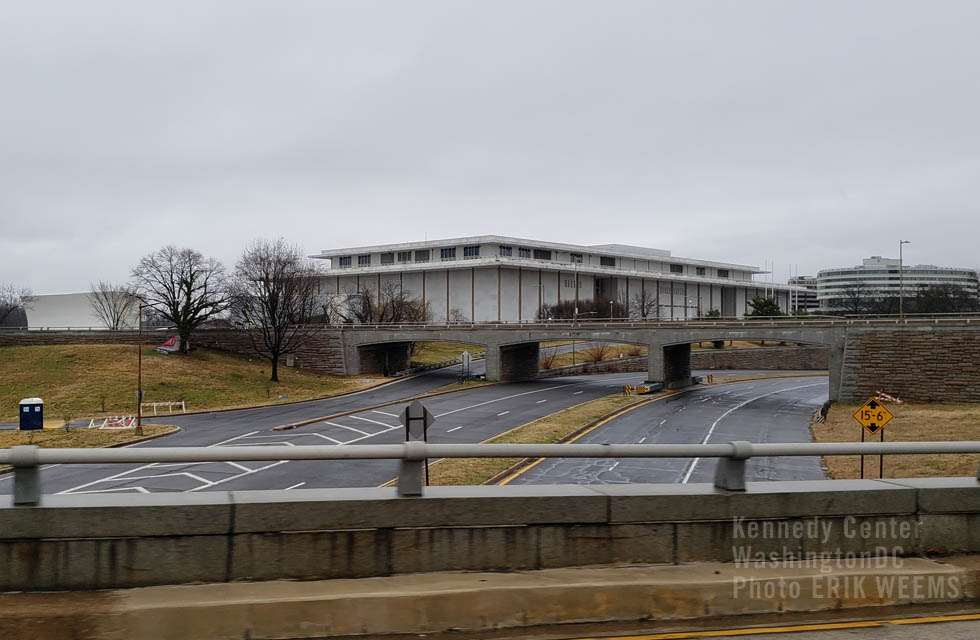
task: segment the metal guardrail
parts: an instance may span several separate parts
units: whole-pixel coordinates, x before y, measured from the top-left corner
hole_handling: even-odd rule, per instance
[[[752,457],[859,455],[980,454],[980,441],[918,442],[810,443],[755,443],[736,441],[724,444],[429,444],[419,441],[407,441],[402,444],[383,445],[228,447],[179,447],[108,449],[42,449],[35,445],[22,445],[0,451],[0,463],[14,466],[13,504],[18,505],[39,505],[41,497],[40,465],[57,464],[187,463],[252,461],[401,459],[397,491],[399,496],[418,496],[423,494],[424,463],[427,458],[721,458],[713,481],[716,488],[732,491],[745,491],[745,462]]]
[[[462,363],[462,358],[458,357],[443,361],[414,367],[394,373],[392,377],[396,378],[417,373],[438,369]],[[485,351],[471,355],[473,360],[480,360],[485,359]]]
[[[410,329],[423,330],[512,328],[517,329],[552,328],[583,328],[587,329],[620,327],[639,328],[675,328],[680,327],[703,328],[738,328],[762,326],[780,328],[809,327],[896,326],[915,326],[949,324],[980,324],[980,313],[961,313],[957,314],[906,314],[902,317],[894,315],[794,316],[693,318],[659,319],[619,318],[566,320],[531,320],[509,321],[367,324],[340,323],[315,325],[325,329],[348,330],[387,330]],[[0,332],[27,331],[37,332],[54,331],[120,332],[136,331],[134,329],[108,329],[104,327],[0,327]],[[196,331],[205,333],[212,330],[228,331],[233,329],[226,327],[201,328]],[[160,331],[174,331],[172,328],[153,328]]]

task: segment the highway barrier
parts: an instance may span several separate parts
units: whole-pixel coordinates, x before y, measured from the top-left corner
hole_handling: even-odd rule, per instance
[[[385,445],[226,447],[169,447],[110,449],[42,449],[35,445],[23,445],[0,451],[0,463],[14,466],[13,504],[18,505],[38,505],[41,500],[40,465],[140,463],[180,463],[309,460],[401,459],[398,489],[399,496],[419,496],[423,494],[424,461],[430,458],[720,458],[713,484],[716,488],[731,491],[746,491],[745,462],[752,457],[862,455],[980,454],[980,441],[910,442],[776,443],[756,443],[738,441],[722,444],[432,444],[418,441],[407,441],[402,444]],[[976,478],[980,483],[980,468]]]

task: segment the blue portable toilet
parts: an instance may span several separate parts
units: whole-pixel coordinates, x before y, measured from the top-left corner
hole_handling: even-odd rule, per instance
[[[28,398],[20,400],[20,430],[36,430],[43,429],[43,400],[40,398]]]

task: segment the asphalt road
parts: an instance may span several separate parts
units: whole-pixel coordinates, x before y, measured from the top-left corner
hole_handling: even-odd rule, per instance
[[[398,404],[313,424],[288,431],[271,431],[271,427],[287,422],[338,413],[412,395],[451,382],[453,371],[443,371],[352,396],[292,405],[238,411],[168,417],[160,421],[178,423],[182,432],[139,445],[144,447],[304,445],[319,444],[387,444],[403,442],[405,433],[397,418],[405,404]],[[392,460],[324,461],[125,465],[53,465],[42,470],[43,493],[74,494],[100,492],[191,492],[207,490],[228,490],[376,486],[395,477],[399,462]],[[476,443],[535,419],[581,402],[615,393],[622,385],[642,383],[645,373],[569,377],[481,387],[427,399],[424,403],[436,417],[436,423],[429,431],[429,442],[452,443]],[[0,493],[10,493],[10,477],[0,477]]]
[[[612,420],[578,439],[575,443],[590,444],[619,443],[678,444],[722,443],[738,440],[754,442],[810,442],[809,425],[812,414],[828,397],[828,381],[822,377],[797,377],[739,382],[716,386],[695,387],[691,390],[641,407]],[[510,484],[584,484],[712,482],[717,461],[713,459],[545,459],[512,480]],[[747,464],[748,481],[825,479],[818,458],[753,458]]]
[[[921,640],[931,639],[954,640],[975,640],[980,637],[980,621],[950,621],[937,623],[899,624],[884,622],[879,626],[784,633],[761,632],[757,634],[747,634],[741,633],[736,636],[742,640],[774,640],[775,637],[784,636],[789,640]],[[643,637],[631,636],[632,640],[639,640]],[[706,637],[696,635],[687,636],[691,638]],[[717,633],[709,637],[719,637]]]

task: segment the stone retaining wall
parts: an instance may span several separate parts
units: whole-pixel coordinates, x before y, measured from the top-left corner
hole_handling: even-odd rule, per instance
[[[760,370],[828,370],[829,352],[828,347],[810,346],[794,346],[792,347],[767,347],[740,349],[703,349],[693,350],[691,354],[691,368],[701,370],[718,370],[737,369]]]
[[[980,402],[980,332],[976,329],[947,327],[925,328],[910,328],[854,330],[849,331],[845,345],[841,379],[841,401],[863,401],[879,390],[907,401],[932,402]]]

